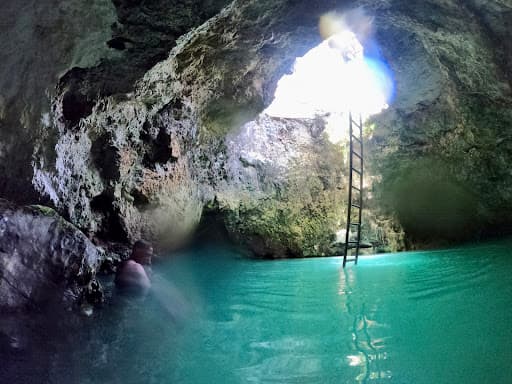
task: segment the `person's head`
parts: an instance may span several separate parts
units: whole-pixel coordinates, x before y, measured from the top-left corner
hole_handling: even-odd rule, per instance
[[[150,265],[152,259],[153,253],[153,249],[152,244],[147,241],[143,240],[139,240],[134,243],[131,258],[138,263],[144,265]]]

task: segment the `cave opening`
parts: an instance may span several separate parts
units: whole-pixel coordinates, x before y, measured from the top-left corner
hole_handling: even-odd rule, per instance
[[[369,117],[387,109],[394,96],[394,84],[392,72],[386,63],[381,57],[374,41],[367,40],[368,50],[360,41],[357,35],[345,26],[340,26],[328,32],[329,36],[322,42],[308,51],[305,55],[296,59],[292,72],[283,76],[278,82],[273,101],[263,112],[269,116],[285,118],[320,118],[325,121],[325,129],[330,141],[337,144],[345,142],[348,138],[348,116],[350,112],[354,115],[361,115],[364,123]]]
[[[340,247],[344,240],[348,185],[347,165],[349,133],[349,115],[361,116],[364,121],[387,108],[393,101],[395,89],[393,75],[371,33],[371,21],[363,12],[326,15],[327,23],[320,19],[320,33],[323,39],[300,47],[301,57],[283,55],[287,65],[292,64],[289,59],[296,59],[288,73],[279,78],[275,72],[270,78],[275,89],[274,98],[256,118],[229,131],[226,138],[227,172],[229,180],[233,180],[243,193],[239,198],[242,203],[235,204],[236,216],[228,211],[215,213],[224,218],[224,224],[258,256],[291,257],[340,254]],[[219,201],[234,201],[230,188],[220,189],[216,195]],[[371,129],[365,129],[365,139],[370,137]],[[360,20],[359,25],[355,25],[355,19]]]
[[[277,85],[272,103],[263,111],[264,115],[274,118],[303,121],[311,130],[312,142],[319,143],[326,138],[333,146],[321,144],[317,159],[307,162],[308,175],[304,175],[304,181],[298,181],[304,191],[312,194],[315,207],[322,206],[321,195],[329,193],[334,189],[330,187],[320,188],[316,193],[309,184],[316,176],[321,180],[328,179],[335,188],[344,192],[332,192],[331,204],[322,207],[328,215],[342,215],[330,221],[325,220],[325,230],[334,230],[335,235],[330,241],[330,245],[319,251],[315,247],[310,254],[340,254],[339,246],[357,239],[367,247],[375,243],[372,230],[375,220],[367,210],[363,214],[364,218],[355,219],[350,208],[360,215],[368,201],[362,190],[370,190],[374,177],[361,177],[363,168],[362,149],[354,150],[350,132],[351,121],[361,122],[360,145],[364,139],[370,139],[375,124],[367,124],[369,118],[385,110],[393,103],[395,95],[394,76],[382,54],[377,41],[371,31],[372,20],[365,14],[355,12],[349,15],[327,14],[320,21],[320,31],[323,41],[295,60],[291,72],[282,76]],[[353,168],[351,158],[361,162],[361,166]],[[361,230],[361,222],[371,222]],[[319,167],[315,162],[325,163]],[[351,199],[360,199],[359,204]],[[353,178],[358,187],[352,185]]]

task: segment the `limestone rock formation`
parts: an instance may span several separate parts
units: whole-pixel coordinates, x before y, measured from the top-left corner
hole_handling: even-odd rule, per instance
[[[228,2],[161,2],[103,1],[96,28],[96,42],[104,40],[99,61],[84,63],[62,74],[52,97],[52,109],[39,130],[43,92],[17,99],[14,92],[1,100],[23,100],[33,108],[0,108],[1,129],[11,134],[1,138],[3,156],[16,164],[27,163],[33,150],[32,181],[37,191],[51,200],[60,213],[89,234],[125,241],[141,236],[152,238],[177,248],[194,230],[205,208],[223,218],[232,236],[262,254],[301,256],[327,252],[342,214],[336,211],[345,182],[333,178],[343,157],[322,139],[321,132],[308,133],[308,122],[271,120],[258,115],[271,103],[278,79],[291,70],[294,59],[321,42],[317,27],[319,16],[334,9],[340,13],[362,6],[361,18],[347,17],[344,22],[357,34],[368,53],[387,60],[394,73],[397,93],[388,110],[373,118],[374,131],[368,139],[369,175],[374,182],[368,189],[368,233],[374,233],[390,249],[427,245],[440,240],[456,240],[511,230],[512,175],[508,168],[512,154],[508,129],[512,121],[510,25],[512,6],[506,1],[496,0],[459,2],[450,0],[316,1],[253,0]],[[27,144],[14,138],[20,116],[30,117],[24,132],[29,132]],[[17,186],[8,165],[5,190],[22,190],[23,177]],[[313,173],[324,167],[329,179]],[[20,152],[24,160],[8,155]],[[62,72],[69,60],[56,67]],[[275,140],[283,132],[284,143]],[[9,32],[17,29],[4,23]]]
[[[281,119],[262,115],[255,121],[245,124],[240,130],[228,134],[226,138],[226,161],[224,167],[226,174],[225,180],[218,180],[216,186],[216,196],[218,208],[225,213],[227,228],[240,243],[248,245],[257,255],[272,257],[318,256],[335,254],[332,244],[344,218],[347,191],[343,176],[346,172],[342,148],[329,142],[325,135],[321,121],[298,119]]]
[[[55,93],[55,87],[60,76],[72,67],[89,67],[97,65],[102,58],[112,58],[118,55],[116,51],[108,48],[105,42],[113,35],[109,27],[116,21],[115,8],[109,0],[93,0],[86,3],[79,0],[62,1],[58,0],[4,0],[0,14],[0,191],[0,196],[20,202],[27,203],[36,201],[38,197],[31,185],[32,173],[31,163],[35,140],[47,134],[51,104],[50,99]]]
[[[51,304],[61,307],[70,308],[79,303],[91,298],[101,299],[101,286],[93,279],[100,262],[100,254],[95,246],[75,227],[60,217],[50,208],[39,206],[20,207],[0,198],[0,307],[2,311],[11,311],[44,308]]]
[[[512,19],[512,4],[495,1],[476,2],[432,2],[419,6],[415,3],[397,2],[387,12],[398,11],[393,24],[386,18],[376,18],[379,41],[396,75],[396,99],[389,110],[373,119],[376,127],[368,153],[372,155],[373,172],[382,180],[374,189],[380,209],[397,218],[407,234],[410,247],[418,247],[450,241],[460,241],[509,231],[512,176],[508,165],[512,159],[510,128],[512,124],[512,71],[510,65],[510,28],[504,32]]]

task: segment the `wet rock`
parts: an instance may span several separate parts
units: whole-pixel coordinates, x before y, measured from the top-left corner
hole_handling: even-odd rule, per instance
[[[115,274],[119,265],[123,260],[127,260],[130,256],[133,249],[127,245],[123,243],[112,242],[104,243],[99,241],[100,245],[96,247],[98,247],[104,254],[100,265],[98,269],[98,273],[105,275],[110,275]],[[98,242],[98,239],[95,240]]]
[[[92,302],[101,302],[101,286],[94,279],[101,255],[93,244],[75,227],[63,219],[52,209],[40,206],[20,207],[0,198],[0,308],[4,311],[12,311],[28,309],[42,309],[50,305],[67,308],[71,308],[76,304],[88,299]]]

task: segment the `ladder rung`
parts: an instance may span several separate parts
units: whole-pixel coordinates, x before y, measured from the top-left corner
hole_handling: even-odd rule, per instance
[[[358,260],[355,258],[346,258],[345,260],[345,264],[347,262],[354,262]]]
[[[360,143],[362,142],[361,139],[356,136],[352,134],[353,135],[351,135],[353,139],[354,139]]]
[[[360,159],[362,159],[362,156],[358,153],[354,151],[351,153]]]
[[[351,223],[348,225],[359,226],[362,224],[358,223]]]
[[[361,242],[357,241],[348,241],[349,244],[358,244]]]
[[[353,204],[350,205],[359,209],[362,207],[358,204],[351,203]]]
[[[360,176],[362,173],[362,171],[352,167],[351,169],[355,172],[359,174]]]
[[[360,188],[357,187],[352,185],[352,188],[360,192],[361,191]]]

